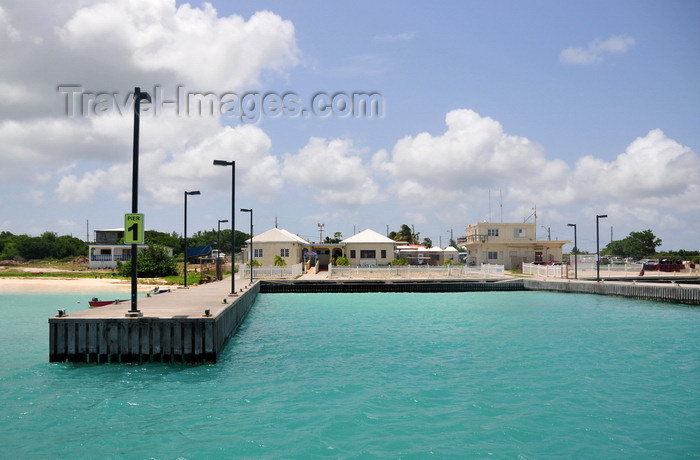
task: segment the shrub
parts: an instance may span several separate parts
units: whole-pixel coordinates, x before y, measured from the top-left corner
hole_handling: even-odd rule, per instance
[[[150,278],[153,277],[161,277],[177,275],[178,271],[174,260],[169,256],[167,251],[164,247],[156,245],[152,245],[147,248],[138,252],[137,261],[138,277]],[[122,276],[131,276],[131,261],[129,261],[118,267],[118,273]]]
[[[403,266],[408,265],[408,262],[406,258],[402,258],[400,259],[394,258],[391,263],[392,266]]]
[[[349,260],[345,257],[341,256],[336,258],[335,265],[340,266],[349,266]]]

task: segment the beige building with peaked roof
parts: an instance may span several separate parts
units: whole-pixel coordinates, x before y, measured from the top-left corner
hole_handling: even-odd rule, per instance
[[[258,261],[264,266],[274,266],[275,256],[279,256],[289,265],[299,263],[302,259],[305,246],[311,244],[302,238],[284,229],[272,228],[252,238],[253,254],[253,258]],[[247,264],[250,260],[250,245],[251,239],[246,240],[247,246],[243,248],[243,261]]]
[[[562,260],[563,246],[571,242],[567,240],[538,240],[536,236],[536,225],[532,223],[502,223],[480,222],[466,226],[465,230],[466,234],[463,244],[466,248],[468,254],[467,263],[475,265],[488,264],[504,265],[506,269],[521,267],[523,263],[558,261]]]
[[[387,265],[393,260],[396,242],[393,240],[370,229],[367,229],[342,241],[345,245],[345,256],[351,265]]]

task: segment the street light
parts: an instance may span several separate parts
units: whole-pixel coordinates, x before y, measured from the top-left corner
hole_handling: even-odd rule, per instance
[[[222,223],[226,223],[229,221],[226,219],[222,220],[218,220],[217,229],[217,252],[218,250],[216,264],[217,272],[217,276],[222,276],[217,279],[221,281],[223,274],[221,273],[220,266],[221,251],[220,242],[220,224]]]
[[[187,195],[201,195],[200,191],[185,191],[184,194],[184,288],[187,288],[187,251],[188,247],[187,242]]]
[[[575,260],[575,279],[577,279],[577,271],[578,261],[577,256],[578,252],[577,241],[577,225],[575,224],[567,224],[567,226],[570,226],[574,228],[574,249],[576,250],[576,254],[574,254]]]
[[[609,216],[605,215],[596,215],[596,222],[597,244],[597,275],[596,280],[600,282],[600,260],[599,239],[599,219],[602,218],[606,218]]]
[[[132,179],[132,214],[138,214],[138,178],[139,146],[140,116],[140,105],[141,99],[151,103],[151,96],[146,92],[141,92],[140,87],[135,87],[134,92],[134,119],[133,142]],[[126,314],[127,317],[138,317],[143,316],[137,307],[137,257],[138,245],[134,242],[131,246],[131,308]]]
[[[250,281],[252,285],[253,279],[253,262],[254,258],[253,257],[254,253],[253,246],[253,210],[249,209],[241,208],[240,211],[243,212],[250,212]]]
[[[551,228],[549,227],[542,226],[540,227],[545,229],[546,231],[547,229],[548,239],[549,240],[551,241]]]
[[[231,290],[229,295],[234,296],[236,295],[235,284],[235,211],[235,161],[214,160],[212,165],[225,166],[232,166],[231,199],[231,245],[232,249],[231,266]]]

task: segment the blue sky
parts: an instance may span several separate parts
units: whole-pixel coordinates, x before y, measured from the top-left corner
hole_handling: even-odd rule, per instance
[[[608,214],[601,231],[603,243],[649,228],[663,240],[662,249],[698,249],[700,216],[700,52],[700,3],[688,1],[528,2],[444,2],[436,5],[414,2],[229,2],[194,3],[60,0],[49,4],[33,0],[21,3],[0,1],[0,86],[8,98],[1,111],[0,231],[37,235],[47,230],[85,238],[88,229],[119,227],[131,207],[131,114],[103,104],[104,111],[66,116],[66,86],[79,88],[80,93],[115,94],[122,103],[135,86],[173,98],[180,87],[189,92],[210,92],[218,101],[226,94],[294,94],[305,108],[314,94],[369,92],[381,95],[383,116],[260,116],[256,124],[228,116],[181,116],[167,108],[155,113],[147,108],[141,120],[141,176],[139,206],[149,229],[183,233],[183,191],[200,190],[202,194],[188,199],[188,231],[215,229],[218,219],[230,219],[230,171],[212,165],[212,159],[237,160],[237,207],[254,208],[256,234],[278,225],[311,240],[318,239],[318,223],[324,223],[325,236],[340,231],[345,238],[368,227],[381,233],[408,224],[436,244],[464,234],[464,226],[481,220],[522,222],[536,205],[538,236],[573,240],[569,223],[577,223],[580,248],[595,251],[595,214]],[[236,228],[248,231],[248,215],[238,213]]]

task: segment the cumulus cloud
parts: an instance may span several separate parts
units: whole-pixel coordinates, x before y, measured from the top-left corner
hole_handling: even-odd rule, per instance
[[[483,117],[471,110],[461,109],[449,112],[446,117],[447,130],[437,137],[427,133],[406,137],[398,141],[393,148],[390,157],[383,153],[376,155],[375,163],[379,169],[387,171],[395,183],[394,189],[401,200],[414,206],[431,206],[437,196],[474,187],[487,188],[497,184],[507,183],[542,174],[558,176],[567,169],[566,164],[558,160],[547,161],[542,147],[525,138],[506,134],[499,122],[487,117]]]
[[[697,189],[700,182],[700,158],[690,149],[669,138],[659,129],[651,130],[646,136],[635,139],[613,162],[607,162],[589,155],[578,160],[571,181],[573,188],[585,190],[588,197],[610,197],[642,203],[688,207],[698,209],[698,203],[696,199],[686,200],[680,199]]]
[[[111,51],[101,59],[117,55],[122,56],[137,69],[147,72],[163,71],[177,75],[183,84],[198,85],[210,90],[239,90],[250,85],[257,86],[262,70],[280,71],[299,62],[293,24],[268,11],[255,13],[248,21],[239,16],[219,17],[212,5],[206,2],[201,9],[184,4],[177,8],[174,0],[159,0],[146,2],[132,1],[106,2],[80,8],[66,24],[58,30],[59,37],[69,48],[78,52],[90,51],[96,55],[101,51]]]
[[[614,35],[605,40],[596,39],[589,43],[587,47],[569,47],[561,51],[560,56],[560,61],[566,63],[587,65],[602,62],[606,56],[614,54],[624,54],[635,45],[635,39],[627,36]]]
[[[293,24],[270,11],[257,12],[247,19],[234,15],[223,17],[208,3],[198,8],[186,3],[178,7],[175,0],[86,2],[69,0],[58,3],[29,0],[0,8],[0,58],[5,63],[0,70],[0,90],[7,94],[0,112],[1,163],[0,178],[6,185],[14,181],[25,185],[52,187],[61,203],[88,201],[105,192],[126,199],[130,192],[130,176],[133,124],[131,92],[135,83],[153,95],[154,84],[164,88],[164,99],[172,99],[179,85],[187,85],[187,91],[244,92],[259,84],[266,75],[282,74],[300,61]],[[140,157],[142,177],[157,171],[159,180],[144,182],[140,190],[144,200],[169,204],[180,197],[172,192],[200,180],[210,180],[215,187],[230,188],[230,176],[211,165],[214,157],[227,159],[235,152],[242,191],[269,200],[283,185],[278,159],[270,154],[271,140],[257,126],[226,127],[219,116],[179,116],[175,111],[156,113],[144,106],[141,118]],[[82,92],[115,96],[114,110],[92,111],[95,102]],[[67,117],[68,94],[58,88],[65,85],[79,87],[81,93],[75,96],[78,109]]]
[[[141,152],[140,161],[141,195],[145,201],[163,204],[178,203],[183,189],[200,187],[203,182],[224,191],[230,189],[230,173],[223,173],[222,169],[213,166],[213,159],[230,160],[231,152],[235,152],[236,168],[239,188],[242,194],[268,200],[280,190],[282,182],[277,159],[269,153],[271,142],[269,138],[260,128],[250,125],[243,125],[238,127],[222,127],[215,133],[209,133],[193,145],[187,145],[177,150],[152,149]],[[99,168],[81,174],[70,174],[61,179],[56,190],[58,198],[64,202],[78,202],[90,200],[95,194],[109,190],[125,201],[130,197],[130,182],[122,179],[130,177],[131,163],[127,161],[107,168]]]
[[[501,190],[510,219],[521,219],[531,214],[533,206],[537,205],[539,217],[563,225],[581,215],[607,212],[634,229],[649,228],[654,222],[672,227],[682,222],[684,213],[697,212],[700,208],[700,157],[689,148],[668,137],[658,128],[634,140],[612,161],[590,156],[581,157],[571,166],[561,160],[548,158],[543,148],[528,139],[507,134],[499,122],[470,110],[460,109],[449,112],[446,117],[446,131],[440,134],[421,133],[398,140],[390,152],[378,151],[372,159],[372,168],[386,175],[389,181],[387,189],[398,198],[402,208],[409,212],[421,209],[431,213],[435,219],[461,206],[474,206],[479,199],[485,202],[489,191]]]
[[[317,198],[322,202],[347,206],[372,204],[380,201],[379,187],[372,177],[371,170],[363,160],[361,152],[353,146],[351,141],[343,139],[335,139],[311,138],[307,144],[296,154],[286,154],[284,158],[284,178],[291,183],[319,190]]]

